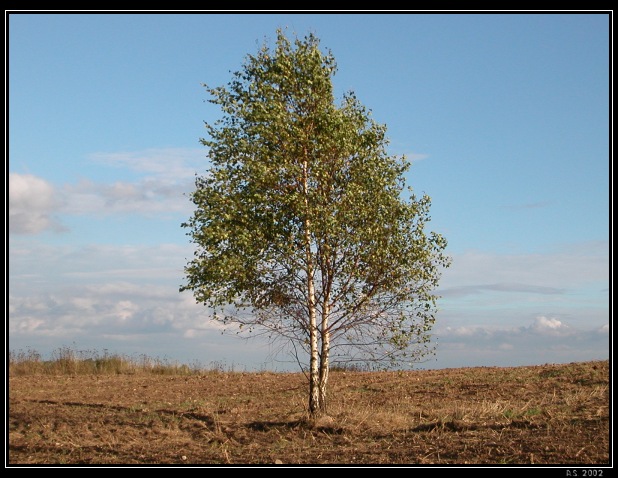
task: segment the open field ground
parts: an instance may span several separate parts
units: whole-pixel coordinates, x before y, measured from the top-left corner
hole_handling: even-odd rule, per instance
[[[328,416],[310,423],[305,412],[308,392],[306,377],[300,373],[201,371],[180,368],[173,373],[133,370],[119,373],[66,371],[61,373],[12,369],[9,375],[8,464],[113,464],[258,465],[262,464],[403,465],[456,464],[601,466],[611,464],[610,441],[610,372],[608,361],[507,368],[492,367],[396,372],[331,371]]]

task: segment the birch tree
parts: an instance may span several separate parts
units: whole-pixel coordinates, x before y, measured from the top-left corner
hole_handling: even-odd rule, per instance
[[[264,334],[289,346],[309,380],[308,413],[315,418],[327,412],[327,387],[331,363],[363,364],[387,368],[414,363],[434,351],[430,338],[436,311],[436,290],[442,269],[451,261],[444,252],[447,242],[441,234],[425,231],[429,218],[430,196],[417,197],[404,181],[410,165],[405,157],[387,154],[386,127],[374,121],[370,113],[350,91],[335,101],[332,79],[338,69],[331,51],[321,51],[318,38],[312,34],[290,40],[278,29],[274,46],[265,42],[255,55],[249,55],[226,86],[206,87],[211,102],[222,110],[221,119],[205,125],[208,135],[200,141],[208,150],[209,166],[204,175],[197,175],[191,198],[196,210],[183,225],[195,246],[194,257],[186,264],[184,290],[192,291],[197,302],[212,308],[212,318],[252,334]]]

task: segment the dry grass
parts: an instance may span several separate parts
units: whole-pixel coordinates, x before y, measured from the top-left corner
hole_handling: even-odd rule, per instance
[[[74,347],[65,346],[52,352],[50,360],[43,360],[42,356],[37,351],[30,349],[9,352],[9,375],[14,376],[39,374],[56,375],[69,374],[92,375],[111,374],[140,374],[181,375],[202,373],[208,369],[196,362],[190,365],[177,363],[165,359],[155,358],[144,355],[133,357],[117,354],[111,354],[105,350],[101,353],[97,351],[85,350],[80,350]],[[223,371],[223,366],[218,363],[213,363],[208,370],[213,371]]]
[[[140,373],[45,373],[13,368],[9,378],[9,464],[173,464],[196,465],[342,464],[349,465],[517,465],[606,466],[610,464],[609,361],[508,368],[480,368],[395,372],[332,371],[328,415],[314,423],[306,416],[307,382],[300,373],[238,372],[221,370],[178,369],[182,373],[149,373],[145,367]]]

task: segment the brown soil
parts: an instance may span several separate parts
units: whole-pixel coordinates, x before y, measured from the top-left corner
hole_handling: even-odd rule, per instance
[[[467,464],[550,464],[581,467],[610,465],[610,370],[608,360],[582,363],[506,368],[491,367],[399,372],[330,372],[328,415],[313,423],[306,416],[308,389],[303,373],[250,373],[217,371],[185,375],[30,375],[9,377],[9,464],[182,464],[189,465],[306,464],[384,465]]]

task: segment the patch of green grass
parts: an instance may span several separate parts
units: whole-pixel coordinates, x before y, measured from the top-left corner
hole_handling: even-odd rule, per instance
[[[505,409],[503,412],[503,416],[506,418],[513,419],[536,416],[542,414],[542,409],[534,407],[529,409],[523,410]]]

